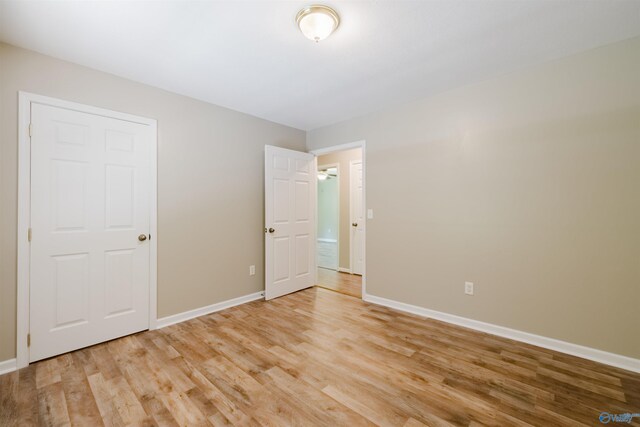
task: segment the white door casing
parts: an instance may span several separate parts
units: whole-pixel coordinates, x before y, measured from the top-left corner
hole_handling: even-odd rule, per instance
[[[316,158],[311,154],[265,145],[265,299],[268,300],[315,285],[316,265]]]
[[[47,103],[29,102],[29,116],[31,124],[29,206],[31,237],[28,265],[28,330],[31,340],[27,361],[31,362],[150,328],[155,327],[155,284],[155,122],[147,119],[142,123],[106,116],[107,111],[86,107],[87,112],[77,110],[83,106],[67,108],[64,101]],[[24,324],[24,295],[19,302],[19,333]],[[20,275],[19,288],[24,286],[24,274]],[[19,367],[24,366],[24,360],[18,359]]]
[[[364,244],[366,223],[363,200],[363,166],[362,161],[350,161],[350,199],[351,233],[350,248],[351,246],[351,272],[354,274],[362,275],[364,271]]]

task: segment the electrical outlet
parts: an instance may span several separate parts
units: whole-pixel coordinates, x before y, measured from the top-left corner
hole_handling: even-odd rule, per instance
[[[373,209],[368,209],[367,212],[367,217],[368,219],[372,219],[374,218]]]
[[[255,265],[250,265],[249,268],[249,274],[250,276],[254,276],[255,274]]]
[[[465,286],[464,291],[466,295],[474,295],[474,284],[471,282],[465,282]]]

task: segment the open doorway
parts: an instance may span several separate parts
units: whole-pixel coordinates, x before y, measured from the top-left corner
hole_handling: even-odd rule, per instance
[[[317,195],[318,199],[317,206],[318,210],[317,247],[317,266],[320,268],[337,271],[339,267],[339,252],[340,234],[339,230],[340,214],[340,196],[339,163],[327,165],[319,165],[317,173]]]
[[[316,244],[317,262],[317,286],[359,298],[363,295],[365,221],[364,204],[364,186],[363,149],[360,144],[351,144],[347,146],[340,146],[314,153],[317,157],[317,240]]]

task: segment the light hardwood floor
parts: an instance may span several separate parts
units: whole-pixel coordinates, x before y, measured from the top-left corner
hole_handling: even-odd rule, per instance
[[[61,425],[97,426],[102,425],[258,425],[351,426],[368,425],[403,426],[491,425],[496,426],[521,425],[550,426],[599,425],[598,416],[603,410],[613,413],[640,412],[640,375],[543,349],[435,321],[398,312],[320,288],[313,288],[268,302],[254,302],[155,331],[141,333],[33,364],[25,369],[0,377],[0,426]]]
[[[358,275],[354,275],[323,268],[318,268],[317,282],[317,286],[332,290],[341,293],[359,298],[362,296],[362,277]]]

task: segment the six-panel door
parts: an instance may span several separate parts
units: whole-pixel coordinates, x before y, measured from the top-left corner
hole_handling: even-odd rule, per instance
[[[315,279],[315,197],[316,161],[314,155],[270,146],[265,146],[265,261],[266,265],[265,280],[265,299],[270,299],[312,286]]]
[[[30,330],[31,336],[30,361],[34,361],[143,330],[149,327],[149,307],[150,253],[148,241],[139,239],[140,234],[148,237],[150,226],[150,162],[151,134],[149,126],[97,115],[33,103],[31,109],[32,132],[31,145],[31,225],[32,231],[30,277]]]

